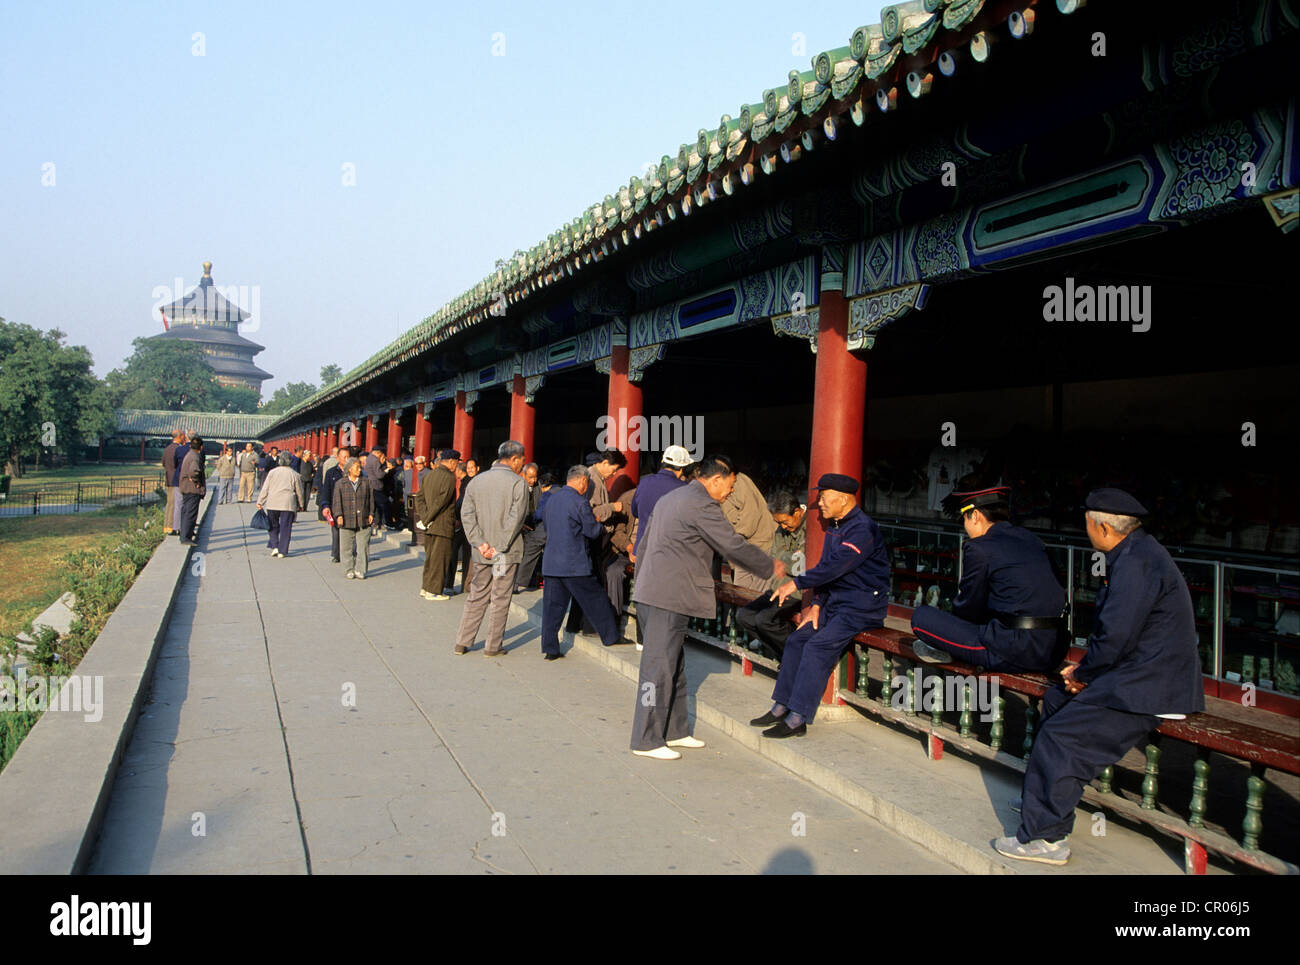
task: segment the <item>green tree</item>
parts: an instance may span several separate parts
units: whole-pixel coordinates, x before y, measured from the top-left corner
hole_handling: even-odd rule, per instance
[[[85,436],[110,433],[113,423],[112,414],[100,381],[93,375],[91,353],[83,346],[64,346],[64,333],[54,328],[46,333],[27,325],[8,323],[0,317],[0,447],[10,474],[21,474],[23,457],[58,452],[75,462]]]
[[[179,411],[215,411],[216,407],[215,385],[203,349],[193,342],[160,340],[141,336],[133,341],[133,354],[126,361],[123,368],[113,370],[106,377],[114,407],[121,408]]]
[[[277,389],[268,401],[262,405],[258,411],[262,414],[282,414],[316,393],[317,389],[312,383],[296,382],[287,384]]]
[[[260,401],[260,394],[256,389],[240,386],[226,386],[219,384],[214,384],[213,390],[214,402],[217,411],[225,412],[253,414],[258,413]]]
[[[330,364],[322,367],[320,371],[321,388],[326,388],[338,381],[343,377],[343,373],[340,367],[334,364]]]

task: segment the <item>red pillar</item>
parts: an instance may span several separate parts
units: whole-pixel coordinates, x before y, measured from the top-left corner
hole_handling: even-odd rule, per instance
[[[327,450],[335,448],[338,444],[335,426],[331,425],[325,429],[326,445]]]
[[[642,415],[643,403],[641,386],[628,380],[629,348],[625,345],[615,345],[612,350],[609,381],[608,404],[609,421],[607,430],[613,442],[609,448],[617,448],[617,440],[627,440],[627,422],[633,417]],[[639,479],[639,451],[621,450],[628,461],[627,467],[606,482],[612,488],[620,476],[626,476],[634,487]]]
[[[373,418],[368,415],[365,418],[365,448],[368,453],[379,445],[379,441],[378,426]]]
[[[401,427],[395,409],[390,409],[388,418],[386,455],[390,458],[397,459],[401,454]]]
[[[427,416],[428,410],[432,408],[432,403],[419,403],[416,411],[415,436],[412,457],[419,456],[424,456],[426,460],[430,460],[430,451],[432,432],[432,425],[430,420]]]
[[[862,476],[867,366],[865,361],[853,355],[847,348],[848,304],[841,291],[822,289],[819,305],[819,324],[813,409],[813,442],[810,456],[809,511],[816,524],[806,526],[805,563],[809,569],[819,562],[825,536],[825,527],[814,505],[816,494],[810,491],[823,473],[847,474],[860,481]],[[822,703],[833,703],[836,669],[828,681]]]
[[[533,459],[536,409],[527,401],[525,395],[525,381],[523,376],[516,374],[513,379],[509,438],[521,443],[525,449],[525,460],[531,462]]]
[[[461,453],[462,460],[466,460],[472,457],[472,451],[474,427],[474,415],[465,409],[466,397],[464,391],[457,391],[456,396],[456,404],[453,428],[453,448]]]

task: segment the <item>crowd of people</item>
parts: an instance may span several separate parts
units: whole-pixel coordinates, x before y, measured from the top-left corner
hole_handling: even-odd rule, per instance
[[[630,748],[637,756],[670,761],[705,743],[692,734],[687,709],[684,646],[689,619],[716,616],[715,580],[728,580],[753,596],[736,615],[752,646],[780,661],[769,709],[749,722],[771,740],[806,736],[832,670],[860,632],[883,626],[890,596],[890,561],[880,528],[860,507],[861,482],[848,474],[824,473],[813,488],[824,535],[816,566],[805,565],[808,507],[794,488],[763,489],[724,455],[694,461],[682,446],[665,449],[658,470],[634,485],[618,472],[627,462],[619,451],[597,451],[561,472],[543,472],[518,441],[507,440],[485,470],[453,448],[400,461],[342,446],[318,461],[311,452],[222,452],[216,467],[223,501],[240,475],[239,501],[253,501],[268,514],[270,555],[286,557],[295,519],[315,493],[318,515],[331,529],[331,557],[351,580],[367,578],[370,537],[386,526],[407,529],[425,544],[420,596],[434,602],[465,594],[453,653],[467,655],[483,631],[485,657],[501,658],[512,596],[542,589],[541,652],[546,661],[561,660],[560,627],[595,636],[607,647],[635,644],[642,652]],[[1044,698],[1042,722],[1028,763],[1018,833],[993,843],[1007,857],[1060,865],[1069,859],[1068,838],[1084,785],[1141,741],[1160,721],[1205,709],[1190,593],[1169,552],[1140,527],[1147,510],[1127,492],[1104,487],[1089,494],[1084,521],[1091,542],[1106,563],[1106,587],[1097,599],[1094,630],[1081,663],[1067,662],[1065,593],[1039,538],[1011,522],[1009,486],[950,493],[945,506],[965,528],[962,577],[951,611],[923,605],[913,611],[914,654],[924,662],[1057,675],[1061,683]],[[179,433],[162,457],[168,476],[168,518],[183,541],[193,541],[198,504],[205,489],[201,438]]]

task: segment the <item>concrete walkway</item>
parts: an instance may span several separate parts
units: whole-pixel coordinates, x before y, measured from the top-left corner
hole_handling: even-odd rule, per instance
[[[451,654],[462,598],[439,604],[419,599],[420,560],[395,543],[379,541],[367,581],[347,581],[328,555],[328,530],[309,513],[300,514],[289,559],[270,559],[262,532],[244,528],[252,505],[217,505],[179,599],[155,673],[153,691],[124,759],[90,868],[97,873],[386,873],[390,872],[651,873],[949,873],[954,867],[705,723],[694,730],[709,746],[670,763],[635,758],[628,750],[635,684],[577,649],[561,662],[541,661],[537,633],[517,608],[507,629],[508,656],[489,661],[476,649],[462,658]]]

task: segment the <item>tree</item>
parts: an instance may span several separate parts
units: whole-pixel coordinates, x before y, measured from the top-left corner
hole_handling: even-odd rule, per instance
[[[0,444],[9,474],[21,475],[23,456],[37,456],[43,451],[59,451],[74,462],[84,437],[109,433],[113,427],[112,413],[100,383],[91,372],[92,358],[85,346],[64,346],[64,333],[54,328],[46,333],[27,325],[8,323],[0,317]]]
[[[258,412],[260,403],[260,394],[257,390],[242,386],[228,386],[217,383],[213,388],[214,404],[217,410],[222,412],[254,414]]]
[[[177,411],[213,411],[217,408],[215,386],[203,349],[196,343],[141,337],[133,341],[134,352],[126,361],[123,369],[113,369],[106,378],[115,408],[146,409]]]
[[[322,366],[320,373],[321,387],[326,388],[338,381],[344,376],[340,366],[333,364]]]
[[[262,405],[258,411],[262,414],[282,414],[317,392],[317,388],[313,384],[302,382],[296,382],[287,384],[277,389],[268,401]]]

